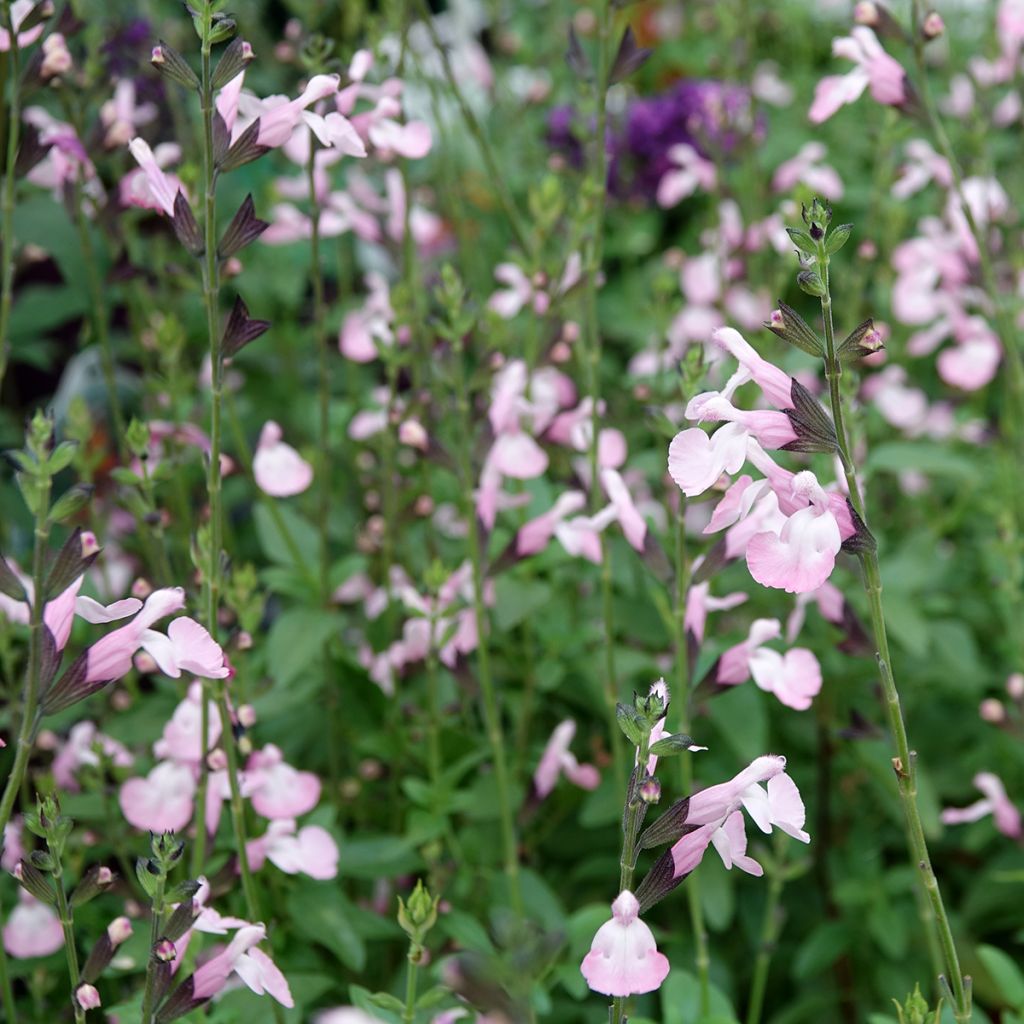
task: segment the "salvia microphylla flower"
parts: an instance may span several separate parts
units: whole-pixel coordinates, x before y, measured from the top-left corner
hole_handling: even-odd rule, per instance
[[[247,761],[245,772],[251,791],[251,801],[254,809],[262,816],[272,819],[289,819],[298,817],[312,810],[319,800],[321,789],[320,779],[311,772],[299,771],[284,761],[282,752],[274,745],[268,744],[262,750],[254,751]]]
[[[1020,840],[1024,835],[1021,814],[1008,797],[1002,782],[996,775],[988,772],[982,772],[975,775],[972,783],[983,794],[984,798],[964,808],[949,808],[942,811],[941,820],[947,824],[958,824],[976,821],[990,814],[992,815],[997,829],[1007,837]]]
[[[256,946],[267,936],[265,926],[261,924],[247,925],[236,932],[227,946],[221,949],[197,968],[192,978],[194,997],[200,999],[211,998],[225,988],[232,974],[236,975],[249,988],[258,995],[267,994],[286,1007],[292,1007],[294,1003],[286,979],[267,954]]]
[[[31,45],[41,36],[45,28],[45,18],[31,28],[23,32],[19,31],[20,27],[36,6],[36,0],[15,0],[10,5],[9,17],[16,36],[17,48],[22,49]],[[8,52],[11,48],[11,36],[6,27],[0,27],[0,52]]]
[[[103,190],[97,179],[95,168],[73,126],[55,119],[44,107],[33,106],[25,109],[24,120],[38,131],[40,144],[48,149],[46,156],[32,167],[26,176],[28,180],[39,187],[49,189],[56,199],[60,200],[66,185],[83,181],[85,193],[97,204],[102,202]]]
[[[845,75],[826,76],[818,83],[808,116],[812,123],[819,124],[833,116],[843,105],[855,102],[868,87],[875,102],[896,107],[903,106],[910,97],[906,74],[902,66],[885,51],[874,32],[866,26],[855,26],[849,36],[834,39],[832,45],[833,55],[854,62],[855,67]]]
[[[282,871],[289,874],[301,873],[318,880],[328,880],[337,876],[339,853],[336,842],[327,830],[317,825],[307,825],[296,831],[297,825],[295,819],[280,819],[270,822],[264,835],[248,842],[246,846],[246,853],[250,868],[255,871],[263,867],[265,861],[269,860]]]
[[[309,487],[313,478],[313,467],[302,458],[294,448],[283,441],[283,429],[274,421],[267,421],[263,426],[253,460],[253,472],[256,483],[263,492],[273,497],[285,497],[300,494]]]
[[[699,188],[707,192],[713,191],[716,185],[717,175],[715,164],[701,156],[694,147],[686,143],[678,143],[667,150],[667,158],[673,168],[664,173],[658,185],[656,197],[659,206],[666,208],[672,207],[691,195]]]
[[[370,272],[365,277],[368,295],[362,307],[345,315],[339,334],[339,350],[346,358],[362,363],[370,362],[377,358],[381,347],[391,347],[394,343],[394,333],[392,327],[394,316],[387,279],[379,272]]]
[[[580,968],[590,990],[617,998],[654,991],[659,988],[669,971],[669,962],[663,954],[659,953],[651,930],[639,917],[640,905],[631,891],[623,890],[612,904],[612,918],[600,927],[594,937],[590,951],[583,960]]]
[[[703,643],[708,612],[728,610],[747,602],[748,596],[745,592],[734,592],[721,598],[716,598],[710,594],[710,581],[691,585],[687,593],[684,621],[684,629],[699,645]],[[703,561],[703,556],[694,561],[693,570],[697,570]]]
[[[686,826],[698,826],[676,842],[670,851],[676,879],[681,879],[699,864],[708,846],[713,844],[727,869],[735,866],[748,873],[759,876],[764,872],[759,863],[746,855],[747,840],[741,808],[745,810],[762,832],[770,833],[775,826],[802,843],[810,842],[809,834],[803,830],[805,809],[796,785],[785,772],[786,760],[783,756],[767,755],[758,758],[730,781],[702,790],[689,798],[685,820]]]
[[[104,129],[104,143],[109,149],[128,145],[137,132],[138,127],[152,122],[157,114],[157,106],[150,102],[136,103],[136,83],[130,78],[121,78],[116,85],[113,97],[105,102],[100,109],[100,119]]]
[[[812,141],[805,144],[794,157],[779,166],[772,179],[772,188],[777,193],[790,193],[798,183],[802,183],[814,194],[836,202],[842,198],[844,190],[841,178],[835,168],[822,163],[827,153],[826,145],[818,141]]]
[[[757,619],[752,623],[747,640],[725,651],[719,660],[716,673],[716,682],[720,685],[738,685],[751,678],[760,689],[774,694],[782,704],[797,710],[807,710],[821,688],[822,680],[820,665],[812,651],[802,648],[793,648],[782,654],[764,645],[769,641],[781,637],[781,623],[775,619]]]
[[[119,804],[128,823],[143,831],[162,832],[177,832],[183,830],[193,818],[193,797],[196,791],[196,774],[194,769],[185,764],[169,760],[158,763],[145,778],[128,779],[119,790]]]
[[[135,759],[123,744],[99,732],[95,723],[91,721],[82,721],[72,726],[67,740],[61,747],[52,764],[55,782],[65,791],[76,792],[80,788],[76,776],[81,767],[100,765],[100,756],[109,759],[115,767],[130,767]]]
[[[101,1006],[101,1000],[97,989],[93,985],[86,983],[82,983],[76,989],[74,995],[75,1000],[83,1010],[95,1009]]]
[[[544,800],[554,788],[560,775],[564,774],[572,783],[584,789],[591,790],[596,788],[600,781],[600,774],[597,768],[590,764],[581,764],[568,748],[575,735],[577,726],[573,719],[567,719],[556,727],[546,746],[533,777],[534,789],[538,798]]]
[[[131,171],[122,178],[119,187],[119,199],[122,206],[132,206],[156,211],[173,218],[175,198],[178,192],[187,195],[184,185],[176,175],[166,172],[165,168],[181,160],[181,147],[176,143],[160,143],[153,150],[144,139],[138,137],[129,140],[129,151],[139,166]]]
[[[10,956],[19,959],[48,956],[61,949],[64,944],[63,931],[59,918],[53,909],[21,889],[19,893],[19,902],[9,913],[2,932],[4,948]]]

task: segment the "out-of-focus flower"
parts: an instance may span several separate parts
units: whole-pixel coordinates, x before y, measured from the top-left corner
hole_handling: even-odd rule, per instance
[[[833,55],[853,61],[856,66],[845,75],[827,76],[818,83],[808,116],[812,123],[819,124],[833,116],[841,106],[855,102],[868,87],[874,100],[882,104],[899,107],[905,104],[909,98],[905,71],[901,65],[885,51],[874,32],[866,26],[860,25],[854,28],[849,36],[834,38],[832,46]]]
[[[540,799],[545,799],[554,788],[560,774],[564,774],[569,780],[579,787],[590,790],[596,788],[600,781],[600,775],[595,766],[588,764],[580,764],[569,748],[577,728],[575,720],[567,719],[558,726],[553,733],[536,768],[533,779],[535,792]]]
[[[253,472],[256,483],[264,493],[274,497],[292,496],[304,492],[310,485],[313,478],[313,467],[301,457],[295,449],[283,441],[283,433],[280,426],[274,421],[269,421],[263,426],[253,461]]]
[[[964,808],[948,808],[942,811],[941,820],[947,824],[958,824],[976,821],[991,814],[999,831],[1010,838],[1019,839],[1024,835],[1020,811],[1009,800],[1002,782],[996,775],[988,772],[982,772],[975,775],[973,782],[976,788],[983,793],[984,798]]]

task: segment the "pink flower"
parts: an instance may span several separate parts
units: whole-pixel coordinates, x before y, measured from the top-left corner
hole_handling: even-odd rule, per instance
[[[772,187],[775,192],[783,193],[790,192],[799,183],[803,183],[813,193],[834,201],[841,199],[844,191],[842,181],[834,168],[821,163],[828,151],[822,142],[813,141],[805,144],[795,156],[778,167],[772,179]]]
[[[771,833],[773,825],[802,842],[809,842],[810,837],[803,829],[805,809],[796,786],[785,773],[786,758],[774,755],[767,755],[757,759],[731,780],[698,792],[690,797],[685,824],[699,826],[681,838],[671,849],[675,878],[681,879],[699,864],[709,844],[713,844],[727,868],[735,866],[753,875],[763,875],[762,867],[746,854],[746,839],[741,808],[745,809],[763,833]],[[768,782],[767,790],[761,786]]]
[[[238,930],[229,944],[200,966],[193,975],[193,990],[196,998],[209,998],[220,992],[226,985],[231,974],[236,974],[256,994],[269,994],[285,1007],[292,1007],[294,1003],[286,979],[269,957],[255,946],[265,938],[266,930],[262,924],[247,925]]]
[[[798,440],[798,436],[789,418],[785,413],[771,410],[743,410],[736,407],[727,399],[721,396],[705,398],[695,410],[698,419],[712,421],[726,421],[739,424],[766,449],[782,449]]]
[[[855,102],[869,86],[873,99],[882,104],[900,107],[908,100],[906,75],[901,65],[884,50],[873,31],[865,26],[856,26],[850,36],[833,39],[833,55],[853,61],[856,66],[844,76],[826,76],[818,84],[808,116],[812,123],[819,124],[834,115],[842,105]]]
[[[315,774],[298,770],[284,762],[282,753],[276,746],[267,744],[261,751],[254,752],[249,759],[247,769],[252,787],[252,804],[256,812],[267,818],[276,819],[296,818],[312,810],[319,800],[321,789],[320,780]]]
[[[313,468],[298,453],[295,449],[282,440],[283,434],[279,425],[273,421],[267,421],[263,427],[253,461],[253,472],[257,484],[266,494],[276,497],[292,496],[304,492],[310,485],[313,478]]]
[[[713,332],[712,341],[735,358],[748,375],[746,379],[753,379],[761,389],[768,401],[778,409],[783,410],[793,408],[792,393],[792,378],[782,370],[760,356],[738,331],[729,327],[722,327]],[[687,418],[697,418],[688,407]],[[731,397],[727,388],[722,397]]]
[[[100,110],[100,119],[105,129],[104,145],[110,148],[121,147],[129,143],[135,135],[138,127],[153,121],[157,113],[157,107],[152,103],[136,104],[136,83],[130,78],[119,79],[115,87],[114,96],[103,104]]]
[[[16,36],[18,49],[23,49],[29,46],[41,36],[46,26],[45,16],[38,24],[23,32],[19,31],[21,25],[37,6],[37,0],[15,0],[10,5],[9,17]],[[11,35],[4,26],[0,31],[0,52],[8,52],[11,48]]]
[[[74,994],[75,999],[80,1007],[84,1010],[96,1009],[101,1006],[101,1000],[97,989],[92,985],[87,983],[79,985]]]
[[[947,824],[958,824],[976,821],[989,814],[993,815],[997,829],[1009,838],[1020,839],[1024,834],[1022,827],[1021,814],[1009,800],[1002,782],[995,774],[982,772],[975,775],[973,782],[976,788],[982,792],[984,798],[965,808],[949,808],[942,811],[941,820]]]
[[[675,166],[663,174],[657,188],[657,203],[664,208],[673,207],[692,194],[699,188],[709,192],[715,189],[717,177],[715,165],[711,162],[706,160],[690,145],[683,143],[671,146],[667,153],[667,159]]]
[[[230,673],[221,648],[202,625],[188,617],[179,617],[170,623],[166,636],[155,631],[147,630],[143,634],[141,646],[154,659],[162,673],[177,679],[183,672],[206,678],[226,678]]]
[[[657,951],[656,943],[650,929],[639,917],[639,903],[630,890],[623,890],[612,905],[612,918],[600,927],[594,937],[590,951],[581,963],[581,971],[590,989],[599,993],[616,997],[622,997],[654,991],[660,987],[669,971],[669,963],[666,957]]]
[[[380,347],[391,347],[394,343],[392,325],[394,314],[390,301],[390,292],[386,278],[379,273],[371,272],[366,275],[365,279],[368,290],[368,296],[362,308],[346,315],[339,336],[339,349],[343,355],[354,361],[364,363],[378,358]]]
[[[130,779],[122,785],[119,795],[119,803],[123,814],[130,824],[143,831],[163,832],[167,831],[178,832],[185,828],[191,820],[193,812],[193,798],[196,788],[194,772],[191,768],[173,761],[165,761],[156,765],[145,778]]]
[[[63,932],[58,916],[52,908],[31,896],[26,890],[19,890],[19,904],[9,912],[2,933],[4,948],[10,956],[20,959],[48,956],[62,948],[64,944]]]
[[[257,117],[260,122],[257,144],[273,148],[285,145],[295,130],[304,124],[317,135],[326,146],[336,139],[351,148],[354,155],[361,155],[351,142],[351,135],[340,126],[330,123],[324,118],[307,110],[313,104],[337,92],[339,75],[314,75],[298,98],[290,100],[285,96],[275,95],[261,99],[241,91],[243,71],[221,91],[216,106],[230,129],[233,142]],[[341,115],[334,115],[342,122]]]
[[[546,798],[554,788],[560,774],[564,774],[574,784],[584,789],[591,790],[596,788],[600,781],[600,774],[594,766],[589,764],[580,764],[570,751],[569,746],[575,734],[577,726],[575,720],[567,719],[558,726],[552,734],[535,771],[533,780],[536,793],[541,800]]]
[[[123,202],[143,206],[161,211],[169,217],[173,217],[176,194],[181,190],[180,181],[174,177],[165,174],[149,144],[141,138],[133,138],[129,144],[129,150],[141,169],[147,187],[144,191],[135,184],[122,189],[121,197]]]
[[[706,581],[691,586],[687,594],[684,624],[685,630],[699,645],[703,643],[707,618],[707,614],[712,611],[728,610],[742,604],[749,598],[745,592],[734,592],[721,598],[716,598],[710,595],[710,582]],[[702,558],[694,563],[694,571],[698,568]]]
[[[673,480],[687,497],[698,496],[716,484],[723,474],[736,474],[746,461],[748,435],[744,427],[737,423],[728,423],[710,436],[701,428],[690,428],[677,434],[670,444],[668,454],[668,471]]]
[[[517,554],[523,557],[538,553],[544,549],[566,519],[586,506],[586,496],[580,491],[567,491],[558,498],[550,510],[524,524],[517,533],[515,543]]]
[[[643,516],[637,508],[628,488],[617,470],[603,467],[600,471],[601,482],[609,498],[616,517],[629,544],[637,551],[643,552],[645,544],[647,525]]]
[[[154,745],[153,750],[155,755],[162,760],[173,760],[188,765],[198,765],[202,758],[201,722],[202,718],[202,685],[194,682],[189,688],[186,697],[175,709],[171,718],[164,727],[162,736]],[[208,751],[214,747],[221,734],[221,721],[216,703],[211,700],[208,704]]]
[[[787,621],[786,638],[788,643],[792,643],[800,633],[805,619],[807,605],[812,602],[816,603],[820,613],[825,620],[834,624],[842,625],[845,617],[845,600],[841,591],[829,582],[825,583],[815,590],[797,595],[794,609]]]
[[[753,578],[764,586],[786,590],[792,594],[818,589],[832,573],[843,540],[839,524],[826,496],[811,471],[804,471],[793,477],[792,494],[806,499],[807,505],[789,516],[778,534],[766,531],[753,536],[747,546],[746,561]]]
[[[781,635],[780,622],[774,619],[758,619],[753,622],[747,640],[725,652],[720,659],[717,675],[717,682],[724,685],[737,685],[752,677],[760,689],[774,693],[781,703],[797,710],[807,710],[822,686],[821,666],[812,652],[803,648],[794,648],[783,654],[765,646],[766,642]]]
[[[101,762],[96,750],[97,746],[104,757],[109,758],[116,767],[128,767],[134,763],[134,759],[124,745],[98,732],[95,723],[83,720],[72,727],[67,741],[61,748],[54,760],[52,766],[55,780],[59,786],[71,792],[79,790],[76,774],[84,766],[97,766]]]
[[[318,880],[329,880],[337,876],[339,853],[337,845],[328,830],[316,825],[308,825],[297,831],[294,818],[271,821],[264,836],[247,842],[246,850],[251,870],[260,870],[267,859],[284,872],[290,874],[301,873]]]
[[[404,124],[390,118],[383,118],[373,121],[368,130],[368,138],[381,157],[386,159],[393,155],[397,155],[407,159],[419,159],[429,154],[433,141],[429,125],[422,121],[409,121]]]

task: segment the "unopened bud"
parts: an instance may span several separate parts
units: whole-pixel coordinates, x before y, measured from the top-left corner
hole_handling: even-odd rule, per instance
[[[414,419],[407,419],[400,424],[398,435],[401,443],[418,449],[426,452],[429,442],[427,431],[420,422]]]
[[[434,507],[434,501],[431,495],[423,494],[416,499],[414,506],[414,513],[419,517],[426,517],[432,514]]]
[[[426,935],[437,921],[438,897],[432,897],[420,879],[406,904],[399,896],[398,923],[414,943],[421,945]]]
[[[119,916],[110,923],[107,928],[107,935],[111,945],[115,948],[127,940],[133,934],[133,927],[131,921],[125,916]]]
[[[131,589],[132,596],[140,600],[145,600],[153,591],[152,584],[144,578],[140,577],[133,582]]]
[[[979,714],[982,720],[994,724],[999,724],[1005,721],[1006,717],[1006,713],[1004,705],[998,699],[992,698],[987,698],[981,702],[979,709]]]
[[[95,534],[91,531],[83,531],[80,538],[83,558],[87,558],[101,550]]]
[[[877,26],[880,20],[880,16],[878,8],[876,4],[870,0],[861,0],[854,6],[853,17],[856,24],[871,27]]]
[[[561,340],[570,345],[578,341],[581,335],[581,329],[579,324],[575,321],[569,320],[564,323],[561,332]]]
[[[655,804],[659,802],[661,794],[661,787],[657,778],[650,776],[641,783],[639,790],[639,794],[641,799],[648,804]]]
[[[921,28],[923,37],[927,40],[931,40],[936,38],[943,34],[945,30],[944,22],[940,14],[936,11],[931,11],[925,18]]]
[[[250,650],[253,646],[253,637],[248,631],[242,631],[237,635],[236,642],[237,650],[244,651]]]
[[[63,34],[53,33],[44,40],[42,45],[43,61],[40,70],[40,75],[43,80],[58,76],[65,75],[74,65]]]
[[[242,704],[237,710],[238,723],[247,729],[251,728],[255,725],[257,718],[255,710],[251,704]]]
[[[177,952],[174,944],[169,938],[161,938],[153,947],[153,955],[155,959],[161,962],[168,963],[173,962],[177,956]]]
[[[101,1002],[99,994],[96,988],[90,984],[81,984],[75,991],[75,999],[79,1006],[84,1010],[96,1009],[101,1006]]]
[[[1011,698],[1018,701],[1024,698],[1024,674],[1020,673],[1014,673],[1009,676],[1006,683],[1006,688],[1007,692]]]
[[[207,762],[210,771],[221,771],[226,769],[228,762],[226,752],[222,749],[218,748],[208,753]]]

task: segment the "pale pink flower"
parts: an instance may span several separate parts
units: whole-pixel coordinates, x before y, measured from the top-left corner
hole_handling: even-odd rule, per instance
[[[19,31],[20,27],[35,8],[37,4],[36,0],[15,0],[10,5],[9,15],[11,24],[15,33],[18,49],[23,49],[29,46],[41,36],[46,26],[45,18],[30,29],[23,32]],[[6,27],[1,27],[0,32],[0,52],[8,52],[11,48],[11,36]]]
[[[578,728],[574,719],[566,719],[553,732],[538,764],[533,777],[534,788],[538,797],[544,800],[554,788],[559,776],[563,774],[574,784],[584,789],[591,790],[596,788],[600,781],[600,775],[596,767],[590,764],[580,764],[568,748]]]
[[[594,937],[590,951],[581,963],[581,972],[591,990],[609,996],[622,997],[654,991],[659,988],[669,971],[669,962],[663,954],[659,953],[651,930],[639,917],[639,903],[630,890],[623,890],[612,904],[612,918],[600,927]]]
[[[815,194],[834,201],[841,200],[844,191],[842,182],[837,171],[830,166],[822,163],[828,151],[822,142],[812,141],[804,145],[795,156],[778,167],[772,179],[772,187],[775,192],[787,193],[793,190],[798,183],[802,183]]]
[[[291,101],[284,95],[274,95],[262,99],[241,90],[244,70],[222,90],[218,97],[217,108],[229,129],[233,142],[258,117],[260,125],[257,141],[259,145],[273,148],[282,146],[289,140],[296,129],[305,124],[326,145],[331,145],[336,138],[353,151],[351,155],[362,155],[352,146],[350,133],[307,109],[317,102],[337,92],[339,75],[314,75],[301,94]],[[340,114],[335,116],[344,121]]]
[[[173,761],[165,761],[156,765],[145,778],[130,779],[123,784],[119,793],[119,803],[123,814],[130,824],[143,831],[163,832],[167,831],[178,832],[185,828],[191,820],[196,783],[193,769]]]
[[[850,36],[835,38],[832,45],[833,55],[853,61],[856,66],[844,76],[826,76],[818,84],[808,116],[812,123],[819,124],[834,115],[842,105],[855,102],[868,86],[874,99],[883,105],[902,106],[908,99],[905,71],[899,63],[885,51],[872,30],[865,26],[855,26]]]
[[[270,822],[264,835],[248,842],[245,849],[251,870],[260,870],[268,859],[283,872],[290,874],[303,874],[318,880],[329,880],[337,876],[339,853],[336,842],[327,830],[317,825],[308,825],[296,831],[296,821],[292,819],[278,819]]]
[[[320,1012],[313,1017],[313,1024],[386,1024],[381,1018],[375,1017],[358,1008],[352,1007],[337,1007]],[[432,1024],[437,1024],[438,1018],[435,1018]]]
[[[711,392],[712,397],[698,396],[703,399],[695,410],[698,414],[696,418],[702,421],[726,421],[739,424],[766,449],[780,449],[797,441],[798,437],[790,419],[785,413],[773,410],[745,410],[737,408],[727,399],[721,396],[714,396]],[[687,414],[695,406],[696,398],[688,405]]]
[[[810,836],[804,831],[805,809],[796,786],[785,773],[786,758],[774,755],[767,755],[757,759],[731,780],[691,795],[687,811],[686,824],[699,826],[681,838],[671,849],[675,878],[682,878],[698,865],[709,844],[713,844],[727,868],[735,866],[753,875],[763,875],[762,867],[746,854],[746,838],[741,808],[745,809],[763,833],[771,833],[773,825],[802,842],[809,842]],[[767,782],[767,791],[761,784]]]
[[[551,509],[524,524],[517,533],[515,542],[517,554],[523,557],[538,553],[546,548],[551,539],[567,518],[582,510],[586,505],[586,496],[580,491],[568,491],[558,497]]]
[[[19,959],[49,956],[64,946],[63,930],[58,917],[52,908],[31,896],[28,892],[22,889],[18,893],[19,903],[8,913],[2,934],[4,948],[10,956]]]
[[[27,856],[27,852],[22,842],[23,820],[19,814],[6,824],[0,837],[0,869],[12,873],[20,860]]]
[[[667,157],[673,168],[663,174],[657,188],[657,203],[664,208],[673,207],[692,194],[699,188],[707,192],[713,191],[716,185],[717,175],[714,163],[703,158],[694,147],[681,142],[668,148]]]
[[[773,693],[782,704],[797,710],[807,710],[821,688],[822,680],[820,665],[812,652],[803,648],[793,648],[782,654],[766,646],[767,641],[781,637],[781,626],[777,619],[758,619],[752,623],[747,640],[726,651],[721,657],[716,678],[719,684],[734,685],[742,683],[751,677],[760,689]]]
[[[313,478],[313,467],[291,446],[284,442],[281,427],[273,420],[264,423],[253,460],[253,472],[256,483],[264,493],[274,497],[285,497],[300,494],[310,486]]]
[[[805,619],[807,606],[812,602],[816,603],[820,613],[825,620],[837,625],[842,625],[845,620],[845,600],[841,591],[827,580],[823,585],[815,590],[797,594],[794,609],[787,621],[786,632],[786,641],[792,644],[801,631]]]
[[[202,685],[197,682],[189,686],[186,697],[175,709],[170,720],[165,725],[160,739],[153,746],[154,754],[161,760],[169,759],[186,764],[198,765],[202,758],[201,722],[202,718]],[[210,699],[208,703],[208,735],[207,750],[212,750],[221,734],[221,720],[216,703]]]
[[[932,181],[947,189],[951,187],[953,182],[951,170],[947,161],[935,151],[925,139],[913,139],[906,143],[904,149],[906,160],[901,169],[900,175],[891,188],[891,194],[897,199],[905,199],[918,192]]]
[[[59,786],[72,793],[80,789],[75,775],[84,766],[96,766],[101,763],[96,748],[117,767],[130,767],[134,762],[134,758],[122,743],[98,732],[96,724],[90,721],[82,721],[71,727],[68,739],[62,746],[51,765],[55,780]]]
[[[390,300],[390,292],[386,277],[376,272],[369,272],[365,278],[368,294],[363,307],[346,315],[339,334],[339,349],[344,356],[356,362],[369,362],[377,358],[381,347],[390,347],[395,343],[392,328],[394,313]]]
[[[74,993],[74,997],[79,1006],[84,1010],[95,1009],[101,1007],[101,1000],[97,989],[91,984],[85,983],[78,986]]]
[[[140,172],[130,175],[122,184],[120,195],[123,204],[140,206],[160,211],[169,217],[173,217],[176,194],[182,190],[181,181],[175,176],[165,174],[161,164],[176,158],[175,149],[157,147],[160,152],[160,160],[143,138],[133,138],[129,144],[129,151],[139,165]]]
[[[123,78],[118,81],[115,87],[114,96],[103,104],[100,109],[100,119],[104,129],[104,145],[111,149],[127,145],[136,136],[139,127],[153,121],[157,113],[155,104],[148,102],[136,104],[136,84],[131,78]]]
[[[261,923],[240,928],[227,946],[197,968],[193,976],[193,991],[196,998],[210,998],[223,990],[232,974],[236,974],[257,995],[267,994],[286,1007],[292,1007],[294,1003],[286,979],[267,954],[257,948],[257,944],[265,938],[266,930]]]
[[[300,771],[284,762],[280,749],[268,743],[261,751],[254,752],[249,758],[246,770],[252,786],[252,804],[256,812],[267,818],[276,819],[296,818],[312,810],[319,800],[321,789],[320,779],[313,773]]]
[[[600,472],[601,483],[610,501],[616,517],[629,544],[638,551],[643,553],[647,531],[647,525],[621,475],[614,468],[602,468]]]
[[[804,471],[793,477],[792,494],[806,501],[806,505],[790,515],[778,534],[766,531],[752,537],[746,549],[747,566],[755,580],[765,586],[798,593],[814,590],[821,586],[830,576],[843,540],[839,524],[826,495],[811,471]]]
[[[697,497],[716,484],[723,474],[731,475],[738,472],[746,460],[748,435],[746,429],[738,423],[728,423],[710,436],[701,428],[690,428],[682,431],[673,438],[668,451],[668,473],[687,497]]]
[[[949,808],[942,811],[941,818],[945,824],[958,824],[976,821],[989,814],[993,815],[996,826],[999,831],[1010,838],[1019,839],[1024,835],[1020,813],[1010,801],[1001,780],[994,774],[987,772],[982,772],[975,775],[973,782],[976,788],[982,792],[984,798],[965,808]]]
[[[73,68],[73,59],[66,42],[64,35],[58,32],[53,32],[42,41],[43,60],[40,69],[40,78],[45,81],[51,78],[65,75]]]
[[[745,603],[749,596],[743,592],[734,592],[721,598],[713,597],[710,593],[710,581],[691,585],[687,593],[684,623],[685,631],[692,636],[698,645],[703,643],[708,612],[728,610]],[[695,572],[703,560],[701,555],[694,563],[693,568]]]

